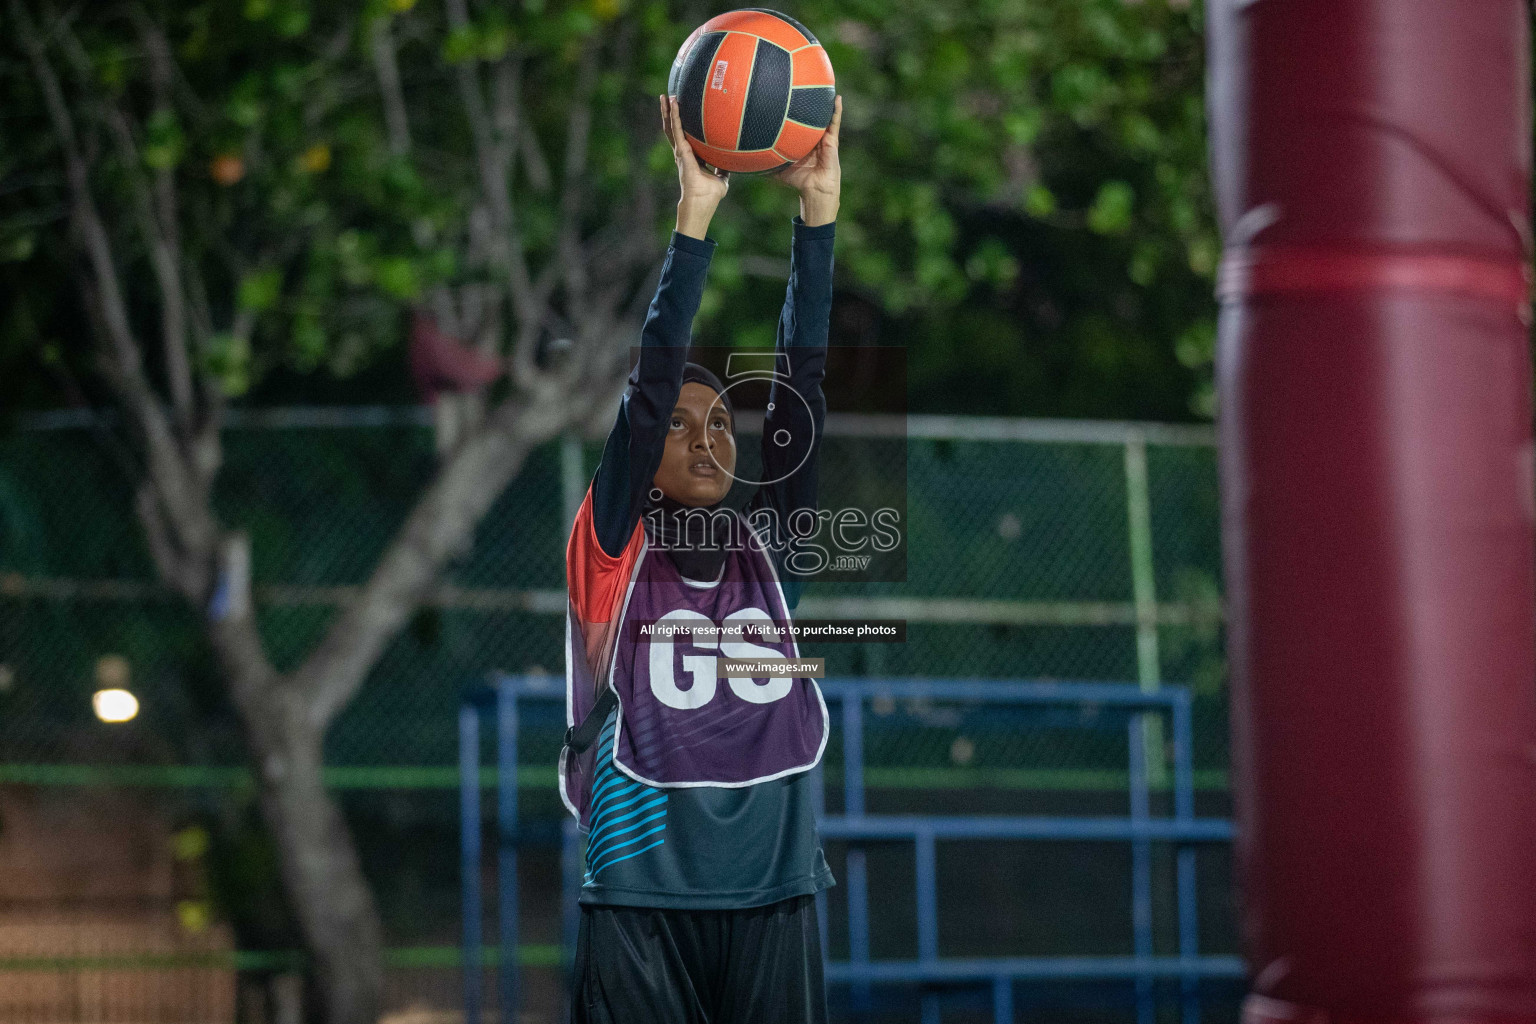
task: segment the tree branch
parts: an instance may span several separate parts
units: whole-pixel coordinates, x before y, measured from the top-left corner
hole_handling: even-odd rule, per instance
[[[154,488],[146,482],[142,482],[136,491],[134,505],[144,532],[152,559],[161,578],[180,594],[197,593],[201,588],[200,582],[191,577],[195,568],[189,564],[184,552],[180,549]]]
[[[525,123],[521,129],[519,148],[523,168],[529,183],[539,193],[548,193],[552,187],[553,179],[549,164],[540,144],[536,133],[531,126]]]
[[[199,415],[192,426],[190,449],[193,467],[203,494],[210,493],[214,476],[222,464],[222,446],[220,434],[225,398],[218,381],[210,375],[199,373],[197,379],[200,396]],[[187,259],[182,267],[188,296],[189,322],[195,344],[199,351],[205,351],[214,333],[211,308],[199,264]]]
[[[412,146],[408,114],[402,87],[392,30],[392,19],[386,15],[378,15],[370,27],[370,48],[384,111],[390,151],[396,158],[408,156]]]
[[[174,218],[173,186],[165,180],[166,172],[157,172],[158,180],[153,190],[140,171],[142,161],[131,127],[122,111],[103,100],[104,118],[116,141],[124,164],[134,207],[160,293],[162,339],[165,357],[167,379],[177,424],[189,430],[193,419],[193,395],[190,364],[186,353],[187,305],[180,274],[181,254],[170,232],[175,232],[175,223],[165,224],[166,206]]]
[[[451,336],[460,337],[460,321],[454,295],[454,289],[446,285],[433,288],[429,294],[427,306],[431,309],[439,329]]]
[[[191,431],[194,418],[192,375],[187,349],[187,303],[180,274],[182,260],[178,205],[174,165],[155,169],[153,194],[160,227],[155,263],[163,297],[162,328],[167,373],[174,405],[179,421]],[[135,9],[135,16],[149,61],[150,78],[157,108],[172,110],[172,94],[176,77],[174,60],[168,41],[157,25],[140,10]]]
[[[178,515],[178,524],[188,549],[210,551],[216,531],[205,507],[198,507],[196,493],[180,455],[178,444],[143,369],[142,356],[132,329],[110,241],[91,192],[89,169],[73,119],[37,28],[20,0],[9,0],[9,7],[21,46],[27,53],[62,150],[71,199],[71,220],[84,246],[90,273],[81,279],[86,298],[107,341],[107,357],[102,360],[102,370],[129,419],[144,441],[149,476],[167,513]]]
[[[596,80],[599,45],[595,34],[581,52],[569,115],[561,191],[557,252],[563,275],[568,306],[573,308],[582,304],[586,297],[588,278],[579,242],[581,205],[585,193],[584,182],[593,111],[593,94]]]
[[[383,556],[359,596],[332,625],[323,641],[292,677],[308,698],[312,726],[323,730],[355,694],[391,639],[437,583],[443,568],[470,547],[476,525],[520,469],[529,451],[562,431],[585,412],[586,397],[562,387],[547,386],[537,392],[514,395],[495,410],[484,427],[466,439],[442,467]]]
[[[625,120],[630,127],[623,134],[629,166],[638,169],[632,180],[632,196],[624,216],[612,218],[611,223],[596,233],[589,243],[589,265],[614,268],[616,277],[631,275],[643,268],[649,270],[659,263],[660,251],[653,234],[658,202],[655,178],[647,169],[645,147],[638,131],[633,126],[651,124],[645,111],[633,110]],[[634,45],[633,24],[627,24],[616,45],[623,59],[616,61],[622,73],[632,70]],[[649,300],[647,295],[640,297],[641,301]]]
[[[508,364],[510,378],[516,388],[523,390],[532,390],[539,386],[540,374],[537,364],[537,353],[540,334],[543,327],[543,317],[536,320],[522,320],[512,344],[512,351]],[[550,285],[555,280],[558,263],[552,262],[544,276]],[[545,306],[541,302],[541,311]]]
[[[496,67],[495,111],[488,108],[476,64],[468,59],[458,65],[457,78],[463,106],[469,123],[485,205],[492,217],[491,265],[504,275],[512,298],[514,315],[525,325],[540,315],[517,225],[511,190],[511,160],[519,128],[518,71],[512,58],[503,58]],[[470,28],[465,0],[444,0],[450,26],[457,31]]]

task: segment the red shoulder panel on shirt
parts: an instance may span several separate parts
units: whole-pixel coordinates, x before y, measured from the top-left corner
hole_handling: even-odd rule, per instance
[[[638,521],[625,548],[618,556],[611,556],[604,552],[596,537],[592,509],[592,495],[590,486],[572,528],[567,548],[567,580],[571,603],[579,618],[586,623],[607,623],[617,615],[631,573],[643,547],[643,525]]]

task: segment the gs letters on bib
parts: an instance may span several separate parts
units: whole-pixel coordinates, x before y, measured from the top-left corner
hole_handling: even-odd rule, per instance
[[[568,723],[576,734],[594,713],[606,720],[609,702],[616,714],[612,743],[600,747],[625,776],[655,787],[744,787],[808,770],[819,762],[829,733],[826,706],[814,680],[791,675],[717,678],[716,659],[792,660],[800,655],[788,629],[790,614],[772,563],[756,538],[728,553],[720,579],[712,584],[683,579],[672,560],[650,547],[643,532],[637,530],[626,588],[611,595],[618,605],[603,629],[575,629],[580,610],[572,600],[568,646],[575,635],[601,636],[590,652],[568,650]],[[568,805],[588,826],[588,781],[599,768],[596,749],[577,743],[561,751],[561,791]]]

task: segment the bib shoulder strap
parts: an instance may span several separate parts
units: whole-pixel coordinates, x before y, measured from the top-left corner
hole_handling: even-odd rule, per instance
[[[618,696],[611,686],[604,689],[594,706],[582,722],[567,729],[563,743],[575,753],[582,753],[595,742],[608,716],[618,706]]]

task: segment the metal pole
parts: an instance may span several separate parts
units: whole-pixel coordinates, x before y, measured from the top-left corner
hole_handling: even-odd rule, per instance
[[[1175,818],[1181,825],[1194,820],[1193,745],[1192,710],[1189,690],[1180,686],[1171,691],[1174,699],[1171,709],[1175,768]],[[1192,845],[1182,844],[1176,847],[1176,883],[1179,929],[1178,933],[1179,955],[1187,962],[1195,960],[1199,951],[1196,864],[1197,851]],[[1201,1012],[1197,974],[1185,973],[1181,979],[1182,1024],[1200,1024]]]
[[[1136,644],[1138,680],[1144,692],[1156,692],[1161,684],[1156,581],[1153,553],[1150,494],[1145,435],[1134,429],[1128,436],[1124,446],[1124,465],[1126,484],[1129,546],[1136,625]],[[1146,730],[1145,745],[1149,783],[1155,787],[1166,786],[1167,779],[1161,717],[1146,714],[1141,719]]]
[[[994,1024],[1015,1024],[1012,978],[1006,976],[999,976],[993,980],[993,1002]]]
[[[936,850],[935,834],[930,828],[919,829],[914,838],[914,875],[916,895],[916,918],[919,962],[926,966],[936,965],[938,958],[938,928]],[[924,991],[920,1001],[920,1024],[940,1024],[940,1011],[938,995],[935,991]]]
[[[518,815],[518,781],[517,777],[518,723],[517,689],[514,681],[503,678],[496,685],[497,734],[497,824],[498,852],[497,861],[499,946],[498,977],[501,1024],[516,1024],[519,1001],[519,909],[517,863]]]
[[[462,984],[465,1024],[481,1024],[482,902],[480,870],[481,825],[479,765],[480,732],[479,709],[468,699],[459,709],[460,797],[461,837],[460,851],[462,924]]]
[[[843,695],[844,813],[849,818],[863,817],[864,811],[862,696],[852,688]],[[867,864],[865,850],[850,843],[847,849],[846,862],[850,963],[857,967],[869,963],[869,937]],[[851,987],[851,1002],[856,1013],[868,1012],[870,1005],[870,987],[868,981],[855,981]]]
[[[1145,837],[1132,840],[1132,916],[1134,953],[1139,960],[1153,956],[1152,860],[1150,843]],[[1143,748],[1146,732],[1144,719],[1150,715],[1135,714],[1128,724],[1130,795],[1130,816],[1133,824],[1146,822],[1150,815],[1150,804],[1146,753]],[[1138,1024],[1156,1024],[1156,1011],[1152,979],[1149,975],[1139,974],[1135,982]]]

